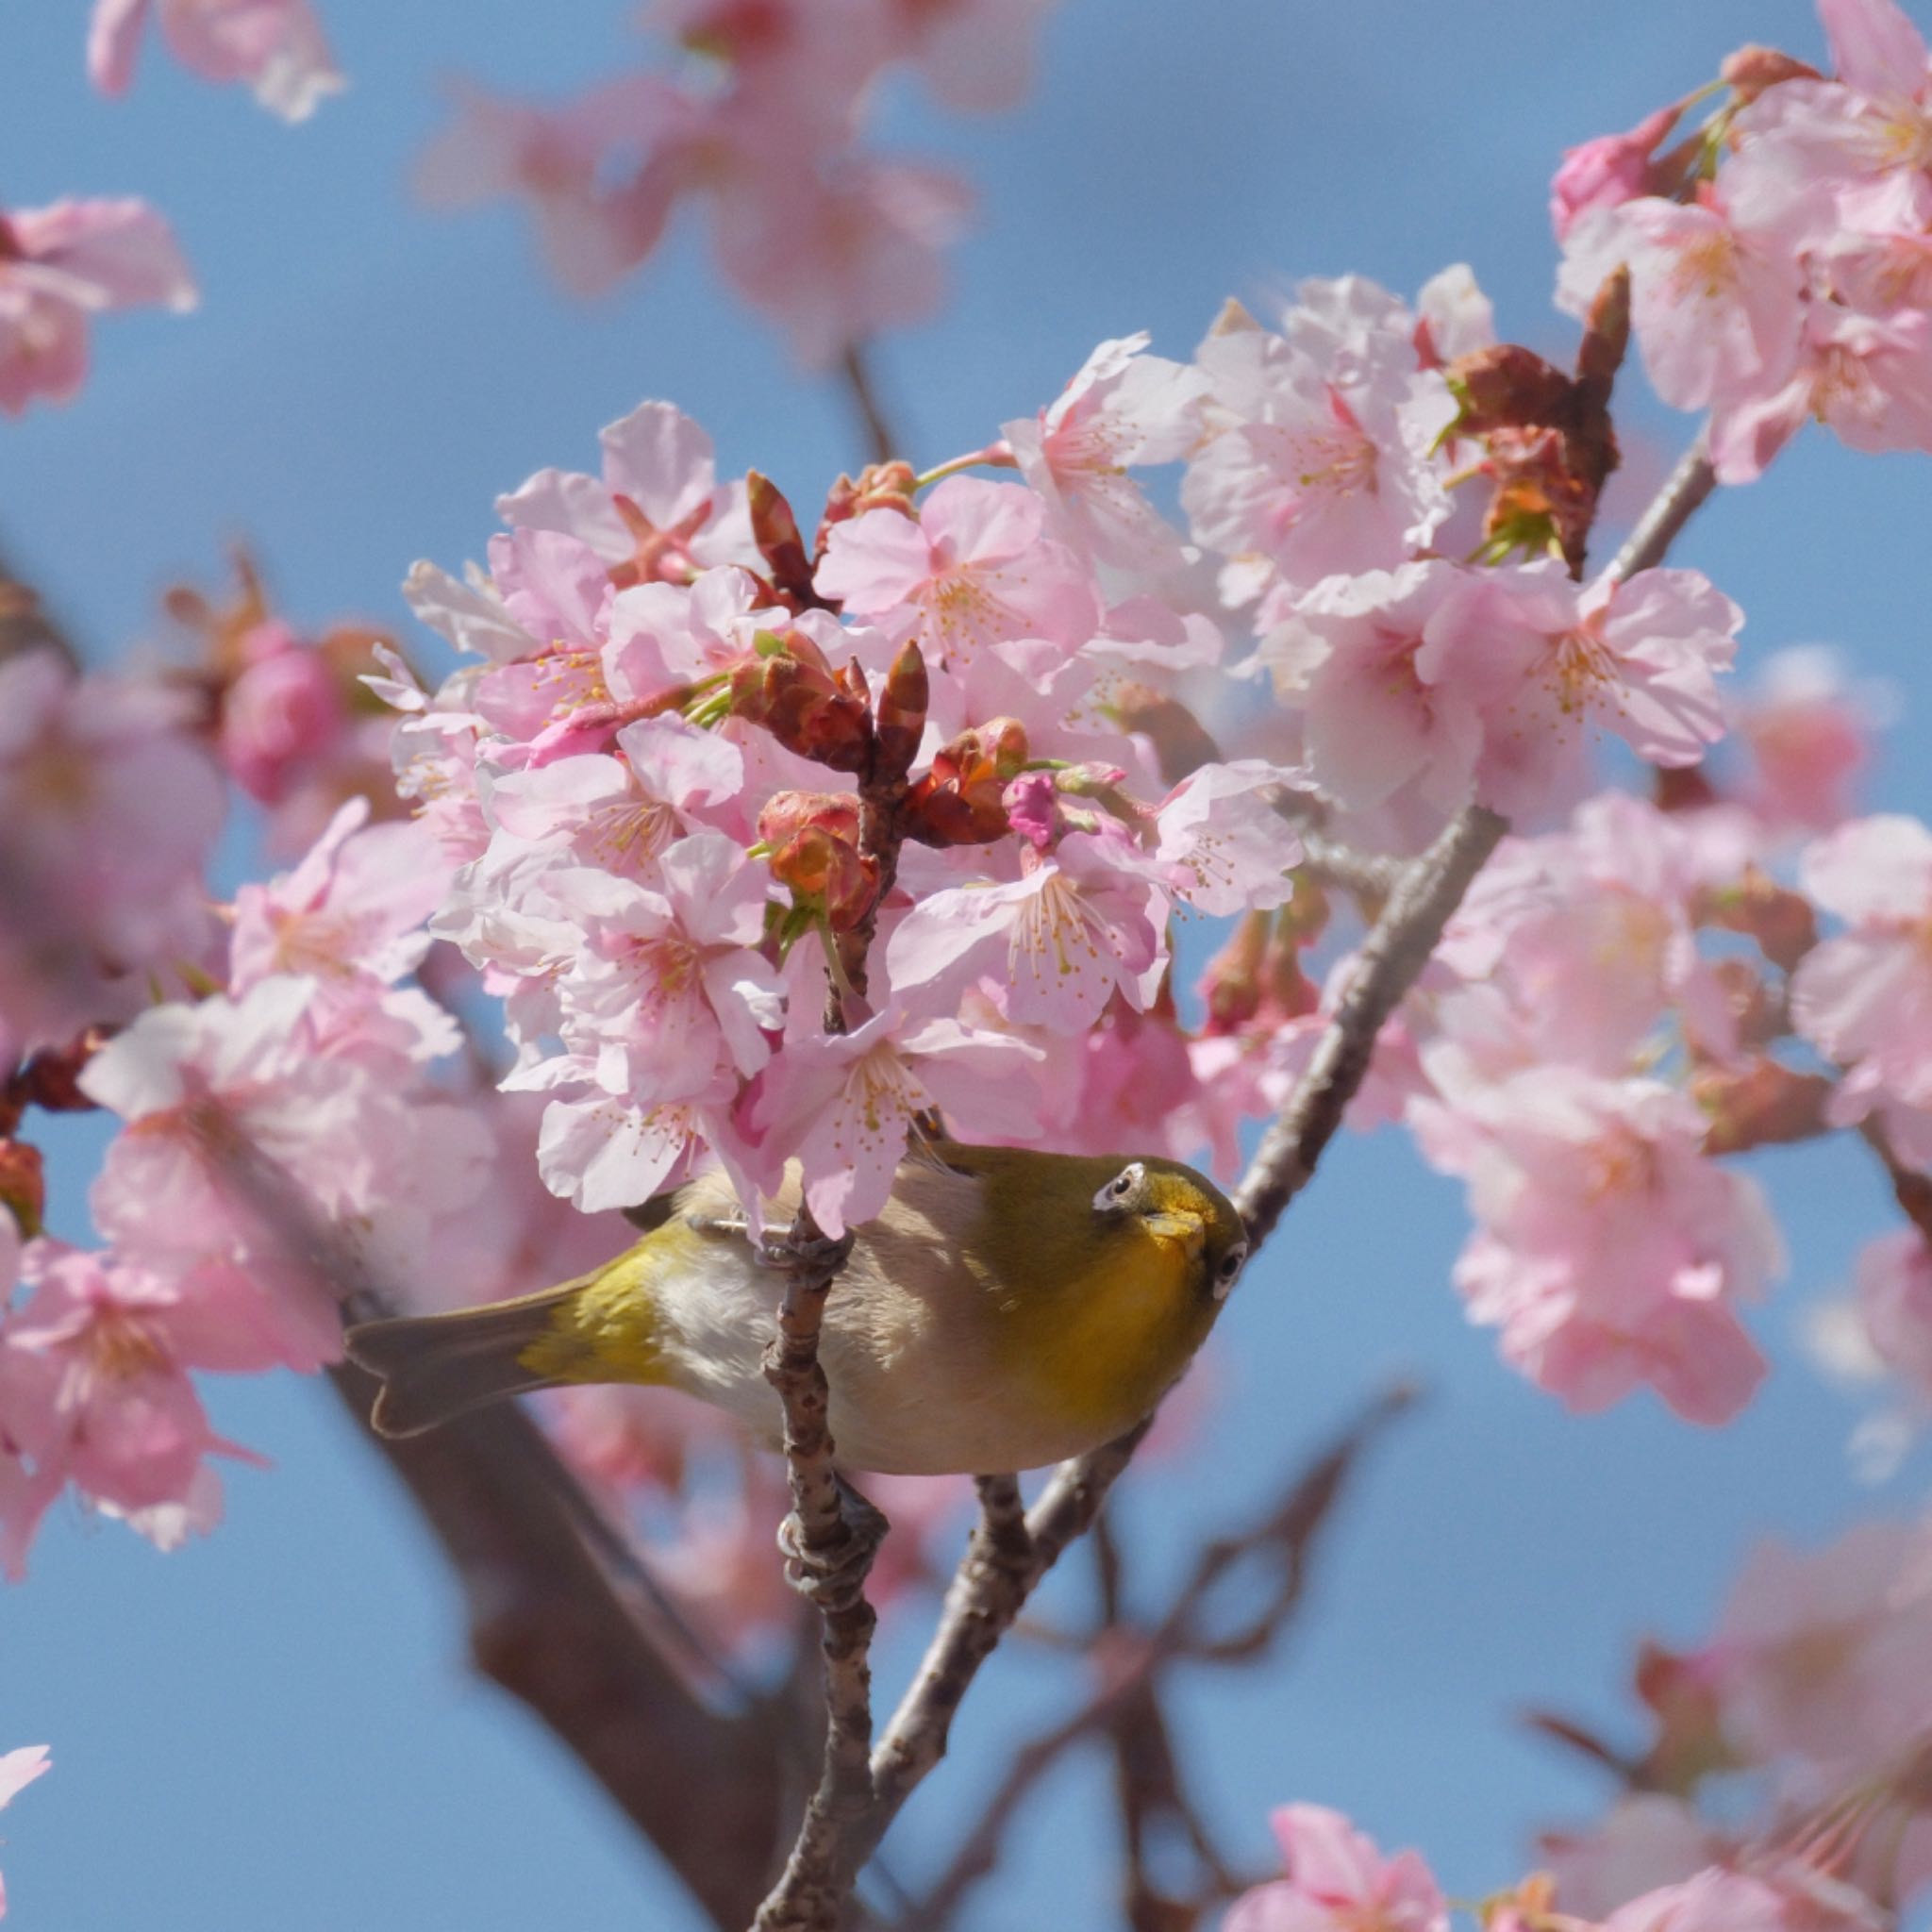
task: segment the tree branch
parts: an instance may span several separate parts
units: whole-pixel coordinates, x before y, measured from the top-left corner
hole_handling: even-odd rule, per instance
[[[899,441],[878,398],[865,344],[856,341],[846,347],[839,368],[858,416],[872,462],[882,464],[891,460],[899,449]]]
[[[1090,1737],[1107,1733],[1123,1753],[1141,1744],[1152,1747],[1155,1795],[1186,1824],[1186,1807],[1161,1766],[1166,1731],[1156,1694],[1167,1668],[1182,1660],[1242,1661],[1280,1634],[1300,1604],[1312,1549],[1357,1460],[1382,1431],[1412,1404],[1414,1391],[1400,1386],[1380,1396],[1250,1527],[1208,1544],[1167,1609],[1140,1638],[1124,1669],[1118,1669],[1087,1702],[1021,1749],[986,1808],[941,1874],[901,1926],[899,1932],[933,1932],[949,1923],[970,1889],[995,1869],[1004,1834],[1031,1790],[1067,1752]],[[1251,1620],[1263,1636],[1239,1651],[1203,1635],[1197,1625],[1216,1587],[1240,1564],[1262,1553],[1278,1556],[1281,1571],[1265,1608]],[[1205,1843],[1196,1848],[1214,1877],[1219,1861]]]
[[[720,1928],[738,1932],[755,1908],[782,1829],[789,1754],[775,1714],[760,1709],[729,1716],[708,1707],[673,1666],[558,1502],[576,1483],[533,1419],[518,1405],[493,1405],[417,1438],[385,1441],[367,1431],[374,1380],[348,1364],[330,1372],[338,1396],[405,1486],[451,1562],[466,1603],[472,1659],[480,1673],[528,1707],[593,1775]]]

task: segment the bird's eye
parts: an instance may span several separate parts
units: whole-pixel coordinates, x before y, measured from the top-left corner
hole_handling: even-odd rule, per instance
[[[1247,1257],[1248,1250],[1244,1243],[1237,1243],[1224,1254],[1218,1267],[1213,1285],[1214,1297],[1218,1301],[1225,1298],[1241,1271]]]
[[[1094,1197],[1093,1206],[1096,1210],[1104,1211],[1123,1206],[1141,1190],[1146,1176],[1143,1163],[1132,1162],[1101,1189]]]

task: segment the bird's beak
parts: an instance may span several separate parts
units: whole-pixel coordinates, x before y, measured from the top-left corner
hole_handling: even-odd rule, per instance
[[[1164,1210],[1146,1214],[1143,1219],[1150,1230],[1163,1240],[1177,1242],[1184,1246],[1191,1258],[1198,1257],[1205,1247],[1207,1228],[1203,1217],[1183,1211]]]

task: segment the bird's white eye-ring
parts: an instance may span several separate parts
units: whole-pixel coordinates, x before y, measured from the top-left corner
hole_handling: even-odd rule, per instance
[[[1212,1286],[1213,1296],[1218,1301],[1225,1298],[1241,1273],[1248,1255],[1246,1243],[1238,1242],[1226,1251],[1220,1261]]]
[[[1141,1190],[1145,1179],[1144,1164],[1137,1161],[1130,1164],[1095,1193],[1092,1205],[1096,1211],[1115,1210],[1123,1207]]]

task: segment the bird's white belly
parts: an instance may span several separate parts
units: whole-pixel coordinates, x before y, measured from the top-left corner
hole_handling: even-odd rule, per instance
[[[1094,1446],[1091,1439],[1044,1413],[998,1371],[967,1311],[946,1301],[971,1291],[954,1277],[945,1295],[917,1296],[885,1280],[862,1244],[829,1292],[819,1351],[829,1390],[828,1421],[841,1467],[892,1474],[994,1473],[1039,1466]],[[785,1286],[782,1273],[758,1266],[741,1243],[719,1240],[699,1260],[658,1287],[659,1339],[681,1388],[732,1415],[768,1448],[782,1446],[782,1411],[777,1394],[763,1374],[762,1359]]]

